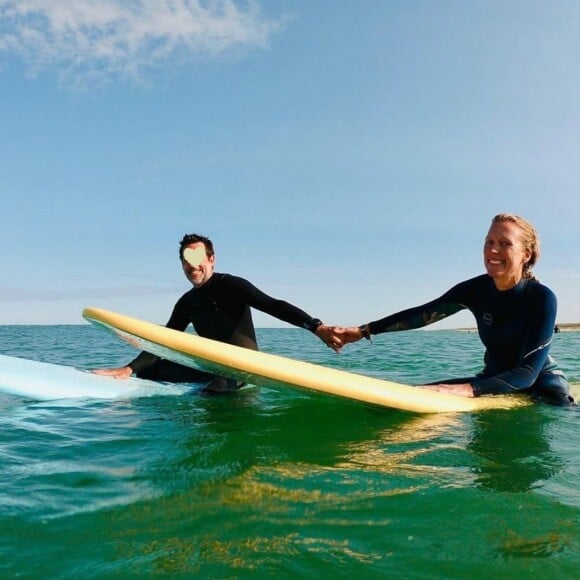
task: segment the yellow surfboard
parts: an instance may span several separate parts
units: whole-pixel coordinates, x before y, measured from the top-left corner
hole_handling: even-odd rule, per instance
[[[490,396],[470,398],[427,390],[262,352],[231,345],[178,331],[120,314],[97,308],[86,308],[83,312],[83,317],[92,323],[103,326],[137,348],[187,366],[253,384],[270,386],[277,383],[285,386],[298,387],[386,407],[419,413],[470,412],[491,409],[520,407],[531,403],[526,398],[519,396]]]

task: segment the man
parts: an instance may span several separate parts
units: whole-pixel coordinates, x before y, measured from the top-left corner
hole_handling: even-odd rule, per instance
[[[215,258],[213,243],[206,237],[195,234],[186,234],[180,242],[179,255],[184,273],[194,287],[178,299],[166,327],[182,331],[191,323],[198,335],[241,347],[258,350],[256,336],[250,308],[255,308],[283,321],[311,331],[331,348],[337,350],[338,346],[334,344],[334,334],[331,328],[290,303],[272,298],[244,279],[233,275],[214,272]],[[242,386],[239,382],[210,374],[175,363],[143,351],[125,367],[95,370],[94,373],[126,379],[133,374],[146,379],[171,382],[208,382],[203,391],[210,392],[232,391]]]

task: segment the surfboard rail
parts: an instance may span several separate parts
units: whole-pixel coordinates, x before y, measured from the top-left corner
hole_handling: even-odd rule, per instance
[[[419,388],[316,364],[243,348],[179,331],[100,308],[88,307],[83,310],[83,316],[87,321],[104,327],[135,347],[188,366],[257,384],[280,383],[381,406],[419,413],[470,412],[491,409],[506,409],[530,404],[526,398],[506,395],[471,398]]]

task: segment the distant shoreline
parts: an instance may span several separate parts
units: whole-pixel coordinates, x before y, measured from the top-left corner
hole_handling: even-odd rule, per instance
[[[580,323],[557,323],[556,326],[557,329],[562,332],[569,331],[576,331],[580,330]]]
[[[580,323],[556,323],[556,332],[580,331]],[[477,332],[477,329],[474,327],[466,327],[464,328],[457,328],[456,330],[463,332]]]

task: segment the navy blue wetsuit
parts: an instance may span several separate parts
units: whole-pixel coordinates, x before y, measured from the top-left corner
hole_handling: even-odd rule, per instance
[[[258,350],[256,336],[250,308],[255,308],[281,320],[302,328],[315,332],[321,321],[285,301],[275,299],[269,296],[244,279],[230,274],[215,273],[202,286],[193,288],[184,294],[177,302],[166,326],[182,332],[191,323],[198,335],[230,344],[252,349]],[[137,376],[154,380],[177,382],[198,382],[213,379],[211,375],[171,362],[149,353],[143,352],[128,364]]]
[[[512,289],[505,291],[498,290],[490,276],[484,274],[456,285],[440,297],[424,305],[405,310],[370,323],[369,330],[371,334],[417,328],[436,322],[463,309],[469,309],[475,317],[480,338],[486,349],[483,372],[474,377],[437,381],[449,384],[471,383],[475,396],[489,394],[526,393],[539,400],[554,404],[566,405],[574,402],[570,395],[568,382],[549,354],[556,319],[557,301],[553,291],[533,279],[523,279]]]

